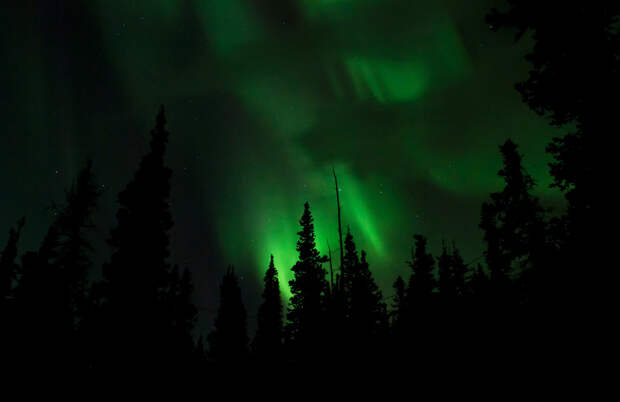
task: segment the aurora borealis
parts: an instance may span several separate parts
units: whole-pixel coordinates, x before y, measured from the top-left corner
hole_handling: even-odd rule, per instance
[[[484,14],[493,7],[502,8],[503,1],[422,0],[124,0],[62,1],[8,0],[0,9],[0,116],[3,126],[0,156],[4,192],[0,200],[0,241],[4,242],[9,228],[24,214],[27,220],[21,250],[37,247],[51,218],[45,206],[59,199],[86,157],[92,155],[99,180],[105,189],[98,218],[97,242],[102,260],[108,251],[104,242],[114,218],[116,196],[131,177],[145,148],[159,103],[166,105],[171,135],[167,161],[172,169],[173,259],[194,271],[199,306],[215,306],[217,282],[229,262],[242,274],[250,312],[258,296],[260,280],[272,253],[284,284],[295,260],[296,233],[305,200],[309,202],[314,216],[319,248],[327,254],[327,244],[337,253],[337,229],[332,165],[338,174],[344,226],[349,225],[359,248],[366,249],[371,268],[387,295],[396,276],[405,273],[413,233],[427,234],[431,248],[437,252],[442,238],[455,241],[468,261],[480,256],[481,236],[477,226],[481,201],[500,186],[498,145],[509,137],[519,144],[528,170],[538,182],[537,192],[547,206],[561,207],[560,194],[550,189],[545,146],[553,136],[561,134],[523,105],[513,85],[527,76],[527,41],[515,45],[511,32],[492,33],[484,23]]]

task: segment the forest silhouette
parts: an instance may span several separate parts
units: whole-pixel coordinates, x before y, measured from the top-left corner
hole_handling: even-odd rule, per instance
[[[531,32],[535,46],[525,59],[532,65],[528,80],[515,85],[527,105],[553,125],[566,128],[566,135],[554,139],[547,148],[553,185],[565,195],[567,210],[554,215],[534,196],[535,180],[526,170],[517,144],[510,139],[497,146],[503,162],[497,169],[503,184],[481,205],[479,226],[483,234],[483,262],[466,264],[455,243],[443,242],[440,255],[432,255],[424,233],[412,233],[409,277],[394,277],[394,298],[387,300],[375,281],[367,253],[355,243],[355,235],[340,219],[337,178],[334,204],[338,211],[339,246],[334,255],[321,255],[317,248],[310,202],[300,207],[296,263],[291,267],[280,266],[272,255],[265,276],[255,335],[250,335],[238,276],[230,265],[219,286],[219,305],[212,332],[200,335],[195,328],[199,310],[194,304],[191,271],[170,262],[170,231],[174,224],[170,209],[170,170],[164,163],[169,134],[163,105],[157,115],[148,152],[143,156],[133,177],[119,194],[116,222],[107,240],[110,249],[99,280],[90,280],[94,257],[88,234],[94,227],[93,215],[101,195],[90,160],[84,165],[60,205],[54,206],[54,219],[38,249],[17,255],[20,236],[27,226],[27,218],[17,220],[0,255],[0,314],[4,366],[24,370],[113,370],[129,373],[158,373],[183,370],[196,371],[246,364],[263,366],[331,364],[336,365],[380,364],[413,359],[419,366],[428,361],[458,361],[475,357],[496,360],[556,359],[574,338],[579,327],[612,293],[603,292],[606,265],[595,259],[604,257],[599,249],[598,228],[602,187],[596,183],[602,169],[597,147],[604,135],[616,125],[617,94],[620,87],[620,3],[577,5],[571,3],[510,0],[507,12],[492,10],[486,18],[491,29],[516,28],[516,41]],[[289,304],[284,303],[278,271],[292,270]]]

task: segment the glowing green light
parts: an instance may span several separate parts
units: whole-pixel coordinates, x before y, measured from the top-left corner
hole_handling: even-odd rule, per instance
[[[374,60],[357,57],[351,57],[346,60],[346,66],[355,88],[358,99],[365,100],[370,96],[381,103],[407,101],[418,99],[424,92],[428,84],[428,77],[422,65],[413,61],[401,62],[386,60]]]

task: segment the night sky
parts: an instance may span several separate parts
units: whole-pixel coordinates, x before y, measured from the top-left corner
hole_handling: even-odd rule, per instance
[[[519,144],[528,170],[538,182],[537,193],[547,206],[561,207],[559,193],[550,189],[545,146],[553,136],[561,134],[524,106],[513,84],[527,77],[526,54],[529,42],[514,43],[514,32],[493,33],[484,22],[485,12],[505,4],[499,0],[113,0],[8,0],[0,8],[0,168],[3,174],[0,201],[0,245],[19,217],[27,216],[20,251],[37,248],[52,217],[48,207],[52,201],[62,202],[65,189],[88,156],[92,156],[99,181],[104,189],[94,235],[98,265],[110,255],[104,241],[113,225],[117,194],[130,180],[148,146],[149,132],[160,104],[165,104],[171,133],[167,162],[173,170],[172,207],[176,225],[172,233],[172,260],[194,271],[197,303],[206,308],[201,322],[207,322],[217,303],[216,286],[229,262],[240,272],[250,317],[254,312],[270,253],[274,254],[282,283],[287,283],[295,257],[296,232],[305,201],[311,203],[320,250],[337,250],[336,204],[331,167],[335,167],[339,179],[344,225],[349,225],[359,248],[365,249],[374,274],[388,297],[396,275],[408,275],[407,261],[413,233],[427,234],[432,250],[439,251],[442,238],[456,241],[467,261],[480,257],[482,245],[478,223],[481,202],[493,191],[500,190],[498,145],[510,137]]]

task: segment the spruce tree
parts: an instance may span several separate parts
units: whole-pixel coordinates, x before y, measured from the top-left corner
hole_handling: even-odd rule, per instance
[[[493,9],[486,19],[493,31],[503,28],[517,28],[517,41],[531,32],[534,45],[525,58],[531,65],[531,70],[527,79],[515,85],[526,104],[536,113],[547,118],[552,125],[568,127],[572,132],[563,137],[555,138],[548,148],[555,160],[551,164],[550,172],[555,180],[555,185],[564,191],[569,202],[569,217],[573,224],[588,225],[583,220],[596,211],[594,202],[600,202],[606,193],[595,184],[601,173],[600,144],[604,142],[608,132],[619,126],[616,118],[617,102],[610,102],[620,90],[620,31],[618,27],[620,8],[617,2],[591,2],[577,1],[568,3],[556,1],[538,2],[523,0],[508,0],[508,8],[503,13]],[[575,230],[584,229],[588,226],[570,228]],[[580,235],[592,236],[589,232]]]
[[[411,340],[407,348],[407,352],[423,357],[431,353],[435,339],[435,323],[437,312],[437,302],[434,292],[436,285],[433,271],[435,263],[433,256],[427,250],[427,238],[417,233],[414,237],[414,247],[412,251],[411,259],[408,264],[412,270],[406,294],[407,315],[404,319],[407,333]]]
[[[435,262],[433,257],[427,250],[427,238],[417,233],[414,237],[415,246],[412,250],[411,259],[408,264],[412,270],[412,274],[410,278],[407,294],[411,306],[417,303],[426,303],[430,298],[436,286],[436,282],[434,276],[434,266]]]
[[[332,337],[332,341],[328,345],[327,353],[334,359],[347,359],[341,355],[345,352],[345,349],[353,347],[351,340],[355,336],[350,318],[351,293],[354,275],[359,265],[359,256],[349,228],[347,226],[347,233],[345,237],[339,273],[336,278],[336,282],[335,286],[328,295],[327,316],[328,314],[328,326]]]
[[[391,320],[393,332],[396,333],[401,332],[404,321],[406,314],[406,287],[405,282],[401,276],[398,276],[393,285],[394,291],[394,296],[392,304]]]
[[[92,160],[88,160],[85,167],[81,170],[76,180],[66,194],[66,202],[60,212],[58,220],[59,232],[58,257],[56,263],[64,284],[64,291],[65,309],[73,318],[73,330],[76,332],[90,310],[90,306],[88,278],[92,267],[91,254],[93,249],[87,237],[87,232],[95,227],[91,219],[101,192],[96,183],[92,169]]]
[[[220,302],[214,324],[214,328],[208,337],[209,347],[209,356],[217,362],[224,364],[235,364],[248,358],[248,344],[246,311],[242,301],[241,290],[238,283],[238,279],[232,266],[228,268],[220,286]]]
[[[170,341],[167,337],[171,326],[168,304],[171,290],[175,287],[171,284],[171,268],[169,262],[169,232],[173,225],[169,204],[171,169],[166,166],[164,160],[169,134],[166,128],[166,118],[163,105],[157,115],[155,128],[151,131],[150,150],[142,159],[134,177],[118,196],[119,208],[116,215],[117,225],[112,229],[108,242],[113,251],[109,262],[104,264],[102,290],[105,327],[101,329],[103,347],[101,358],[107,363],[117,365],[119,361],[128,363],[125,368],[136,366],[154,369],[164,364],[159,355],[169,355]]]
[[[465,318],[471,316],[471,312],[467,305],[465,279],[467,268],[454,242],[450,251],[445,241],[442,244],[442,252],[438,259],[439,287],[439,296],[440,318],[436,320],[438,333],[437,341],[439,345],[438,353],[449,359],[454,359],[456,354],[464,352],[465,345],[461,342],[467,338],[472,329],[468,325],[472,321]]]
[[[550,262],[556,272],[537,275],[536,281],[540,288],[538,298],[546,298],[545,303],[557,303],[553,316],[563,315],[567,326],[573,327],[576,313],[584,320],[591,320],[595,311],[604,314],[600,307],[617,305],[617,292],[612,288],[615,278],[607,267],[612,244],[601,246],[607,237],[601,234],[600,224],[608,217],[604,205],[608,197],[608,187],[603,180],[612,169],[615,147],[600,147],[608,142],[609,132],[617,132],[617,94],[620,89],[620,30],[618,26],[620,15],[620,4],[613,1],[538,2],[522,0],[508,0],[506,11],[493,10],[486,18],[492,29],[517,28],[517,40],[523,37],[532,39],[533,46],[525,58],[532,66],[528,78],[516,86],[526,104],[536,113],[547,118],[552,125],[565,128],[563,136],[554,138],[547,148],[554,160],[550,164],[550,173],[554,180],[552,187],[556,187],[564,193],[568,206],[553,233],[554,243],[558,248]],[[588,267],[588,274],[583,274],[583,267]],[[592,323],[585,323],[582,327],[590,327]]]
[[[522,166],[522,159],[514,142],[507,140],[500,148],[504,165],[498,174],[504,179],[505,185],[503,189],[490,195],[490,200],[482,205],[481,222],[479,227],[483,230],[486,246],[485,255],[490,275],[490,291],[489,318],[495,324],[490,329],[494,334],[491,338],[493,348],[505,348],[507,343],[512,342],[516,346],[522,347],[527,342],[534,342],[527,333],[549,321],[542,305],[535,306],[531,305],[534,277],[544,276],[550,261],[547,254],[546,223],[544,217],[544,211],[537,198],[531,194],[535,182]],[[526,313],[525,308],[532,308],[531,313]]]
[[[92,161],[89,160],[66,192],[66,200],[62,205],[53,207],[55,217],[49,228],[41,246],[37,252],[28,252],[22,258],[21,280],[16,291],[16,306],[20,315],[22,335],[21,339],[23,347],[31,352],[44,364],[62,365],[73,368],[86,367],[86,345],[90,342],[86,337],[83,325],[92,305],[89,295],[88,278],[92,264],[91,257],[92,247],[87,237],[88,231],[93,228],[92,215],[95,210],[100,191],[96,184],[92,170]],[[48,345],[54,346],[36,348],[37,343],[33,336],[37,332],[37,328],[45,328],[44,334]]]
[[[445,300],[452,300],[457,297],[464,296],[466,292],[465,277],[467,273],[467,267],[462,258],[458,249],[454,243],[453,243],[451,252],[448,248],[447,244],[443,241],[442,246],[442,252],[437,261],[439,278],[438,284],[441,297]]]
[[[441,297],[444,298],[448,297],[452,297],[456,294],[456,290],[454,284],[452,276],[452,257],[449,253],[447,245],[445,241],[442,241],[442,252],[437,261],[439,279],[438,283]]]
[[[493,331],[496,331],[497,316],[495,313],[495,302],[491,299],[490,280],[488,275],[482,265],[480,263],[470,267],[466,284],[466,302],[468,325],[464,330],[469,336],[465,338],[469,343],[471,349],[483,353],[489,349],[489,340],[495,342],[495,338]]]
[[[30,272],[31,275],[38,275],[42,285],[48,289],[42,294],[37,290],[36,304],[45,303],[55,306],[54,313],[48,313],[50,317],[54,317],[47,326],[48,339],[53,340],[54,347],[64,364],[74,368],[87,366],[87,346],[91,342],[87,338],[84,323],[91,311],[89,277],[92,266],[91,255],[93,250],[88,237],[88,232],[94,228],[92,218],[101,192],[96,183],[92,168],[92,160],[89,159],[65,194],[65,202],[60,206],[54,208],[56,218],[51,227],[46,241],[39,253],[39,272]]]
[[[374,347],[380,336],[385,335],[387,324],[386,306],[383,302],[382,294],[375,281],[366,258],[366,252],[361,250],[361,259],[349,227],[345,239],[345,247],[343,271],[344,283],[342,287],[345,297],[345,305],[343,321],[347,327],[345,345],[349,345],[355,354],[373,352],[368,350],[362,351],[358,349]]]
[[[515,292],[513,279],[524,270],[537,268],[542,270],[546,254],[546,241],[544,211],[540,205],[538,199],[531,194],[534,184],[532,177],[523,169],[521,156],[517,151],[517,145],[508,139],[500,148],[503,160],[503,167],[498,173],[505,181],[504,190],[490,194],[490,201],[482,204],[480,228],[484,231],[484,239],[486,246],[484,253],[490,273],[490,280],[496,296],[504,299]]]
[[[190,268],[186,267],[181,273],[178,265],[174,265],[170,275],[168,287],[163,296],[164,307],[167,313],[167,319],[169,323],[167,337],[169,341],[169,347],[165,348],[161,353],[168,353],[167,357],[172,363],[181,364],[185,364],[189,361],[194,361],[196,357],[194,354],[199,353],[196,348],[193,338],[193,333],[198,315],[198,311],[192,300],[194,289]]]
[[[328,309],[330,318],[329,325],[334,338],[330,345],[329,353],[335,358],[340,359],[349,359],[342,356],[346,349],[355,348],[351,341],[357,336],[351,322],[351,295],[353,283],[353,279],[360,263],[358,253],[349,227],[347,227],[347,232],[344,242],[344,250],[341,263],[340,273],[337,277],[337,285],[332,295]]]
[[[252,350],[256,358],[265,361],[279,361],[282,357],[283,327],[283,307],[279,284],[277,268],[275,268],[273,255],[271,255],[269,266],[264,277],[264,289],[262,295],[262,302],[258,310],[258,316],[257,331],[252,343]]]
[[[360,260],[352,234],[349,227],[347,227],[347,232],[344,243],[344,250],[343,265],[341,270],[342,274],[340,288],[344,296],[344,301],[346,305],[350,305],[351,290],[353,283],[353,279],[359,266]]]
[[[471,268],[469,272],[469,278],[466,283],[467,293],[473,302],[479,301],[481,305],[487,296],[488,298],[490,284],[490,280],[488,276],[483,269],[482,264],[478,263],[476,266]]]
[[[0,256],[0,312],[3,312],[5,308],[12,296],[13,289],[18,276],[18,272],[19,268],[16,261],[18,251],[17,247],[21,233],[21,231],[25,223],[25,219],[23,218],[18,222],[17,229],[11,228],[9,231],[9,237],[6,245]]]
[[[389,342],[390,355],[392,359],[396,360],[398,356],[407,351],[405,347],[406,342],[409,331],[409,312],[407,308],[406,284],[402,277],[398,276],[393,284],[394,294],[392,301],[390,314],[390,332],[391,342]]]
[[[295,277],[289,281],[292,295],[287,317],[289,322],[286,329],[288,341],[294,353],[300,358],[318,358],[322,349],[321,345],[325,342],[325,328],[328,287],[328,283],[326,279],[326,272],[322,265],[328,259],[319,253],[316,247],[313,219],[308,202],[304,206],[304,211],[300,221],[301,229],[298,233],[297,250],[299,254],[298,260],[292,268]]]
[[[3,361],[6,367],[12,367],[21,358],[18,343],[19,338],[20,339],[18,315],[16,313],[14,295],[14,289],[20,274],[20,268],[16,260],[18,252],[18,243],[25,221],[23,217],[18,223],[16,228],[11,228],[9,232],[9,237],[6,245],[0,255],[0,344],[3,345]]]
[[[350,296],[349,319],[351,323],[352,333],[357,341],[358,348],[357,353],[370,353],[374,358],[378,358],[379,346],[387,332],[387,317],[386,306],[383,300],[382,292],[377,285],[367,262],[366,252],[362,250],[360,260],[352,274]]]
[[[53,367],[60,368],[67,362],[66,355],[67,340],[72,336],[72,328],[73,318],[66,308],[65,289],[57,263],[59,240],[59,233],[58,222],[54,221],[49,228],[38,252],[30,251],[25,253],[22,257],[20,282],[15,290],[15,302],[17,325],[19,333],[17,348],[22,356],[16,363],[22,365],[20,369],[28,367],[27,362],[36,361],[38,369],[47,370]],[[40,342],[40,331],[45,335],[46,344]]]
[[[452,249],[452,279],[454,283],[454,287],[456,291],[456,296],[462,296],[466,295],[467,291],[466,279],[468,268],[461,255],[459,250],[453,242]]]

